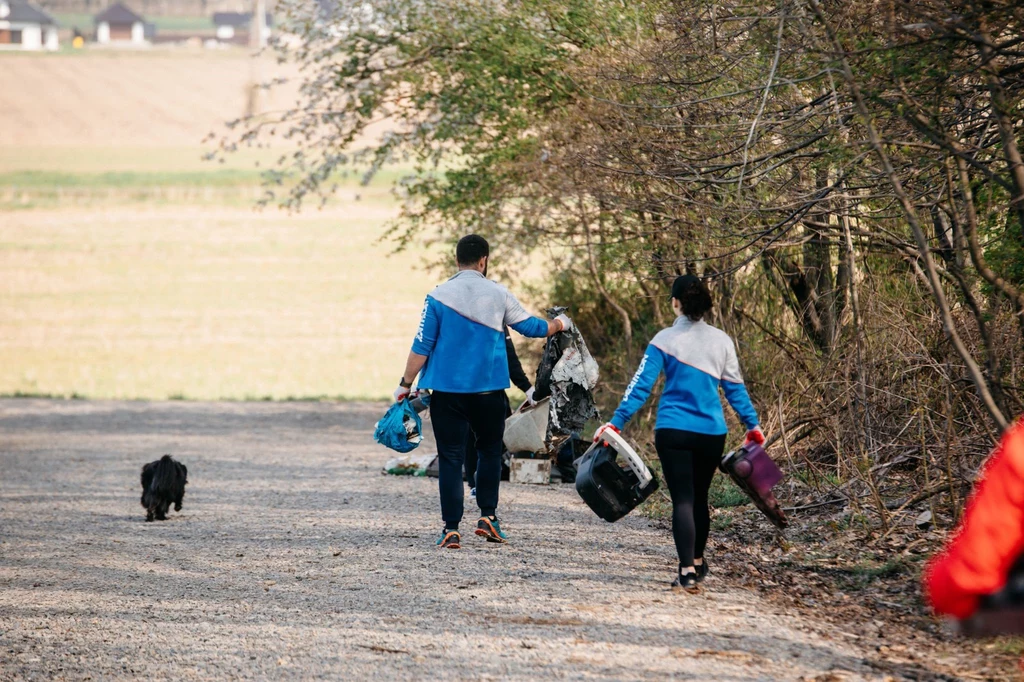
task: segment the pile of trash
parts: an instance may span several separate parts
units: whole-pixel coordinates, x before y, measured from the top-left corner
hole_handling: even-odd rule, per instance
[[[570,330],[557,333],[548,338],[536,376],[534,399],[539,401],[550,396],[547,436],[546,441],[550,445],[576,434],[580,434],[589,419],[599,419],[599,412],[594,402],[593,391],[599,381],[599,368],[575,324]],[[565,311],[565,307],[553,307],[546,312],[552,319]]]
[[[436,455],[429,454],[427,455],[405,455],[389,459],[385,464],[382,471],[383,474],[397,475],[428,476],[428,469],[435,463]]]
[[[575,477],[574,461],[589,446],[579,438],[588,420],[600,418],[593,396],[599,377],[599,368],[576,326],[569,330],[557,333],[548,338],[537,370],[533,406],[524,405],[506,421],[502,479],[507,481],[513,457],[553,458],[552,479],[570,483]],[[429,393],[423,392],[413,400],[403,401],[392,406],[376,426],[374,437],[377,442],[400,453],[408,453],[422,442],[422,422],[418,413],[424,411],[429,403]],[[438,461],[435,455],[416,456],[407,455],[390,459],[384,466],[383,473],[395,475],[437,476]],[[565,307],[553,307],[546,312],[551,319],[566,311]]]

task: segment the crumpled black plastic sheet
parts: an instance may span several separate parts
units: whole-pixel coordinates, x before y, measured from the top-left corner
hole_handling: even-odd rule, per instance
[[[593,398],[592,390],[596,386],[598,375],[597,367],[580,332],[574,325],[569,331],[556,333],[548,339],[536,375],[534,400],[540,400],[551,395],[548,435],[548,443],[582,432],[588,419],[597,419],[600,415]],[[565,311],[564,306],[548,309],[547,314],[552,318]]]

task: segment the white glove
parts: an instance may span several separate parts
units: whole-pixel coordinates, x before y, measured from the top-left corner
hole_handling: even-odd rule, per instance
[[[568,316],[564,314],[560,314],[554,319],[562,323],[562,331],[568,331],[572,329],[573,325],[572,321]]]
[[[531,386],[525,393],[526,400],[529,405],[533,406],[537,404],[533,397],[535,392],[535,387]]]
[[[395,402],[400,402],[405,399],[409,397],[410,392],[410,388],[400,386],[394,390],[393,395]]]

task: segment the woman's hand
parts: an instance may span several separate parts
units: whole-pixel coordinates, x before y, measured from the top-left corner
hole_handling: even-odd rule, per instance
[[[600,440],[601,436],[604,432],[609,430],[613,431],[617,434],[621,433],[620,429],[612,423],[608,422],[597,429],[592,442],[596,443]]]
[[[765,441],[765,436],[759,425],[746,432],[746,438],[744,442],[744,446],[754,443],[759,445],[763,445]]]

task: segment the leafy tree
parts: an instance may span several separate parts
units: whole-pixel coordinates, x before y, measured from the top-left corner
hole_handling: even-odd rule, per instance
[[[315,5],[287,0],[281,9],[299,40],[279,43],[280,54],[304,67],[303,102],[282,117],[245,120],[237,144],[254,143],[270,132],[296,140],[299,149],[270,174],[268,200],[294,207],[329,194],[338,170],[357,168],[369,176],[391,163],[410,170],[394,186],[404,208],[391,233],[401,248],[421,239],[450,241],[471,230],[488,236],[509,258],[543,248],[555,258],[553,290],[589,332],[614,390],[627,380],[637,351],[655,329],[668,323],[667,286],[679,272],[699,272],[714,281],[720,303],[714,320],[738,337],[753,393],[789,445],[807,439],[805,466],[851,480],[874,500],[878,519],[888,521],[881,476],[923,441],[955,439],[962,458],[940,464],[922,450],[913,480],[927,492],[939,467],[952,503],[996,433],[1023,407],[1020,382],[1024,316],[1024,166],[1019,148],[1024,66],[1024,9],[1012,1],[891,3],[782,0],[778,3],[545,0],[442,2],[393,0]],[[383,119],[389,132],[361,151],[352,146]],[[829,491],[860,500],[856,485]]]

